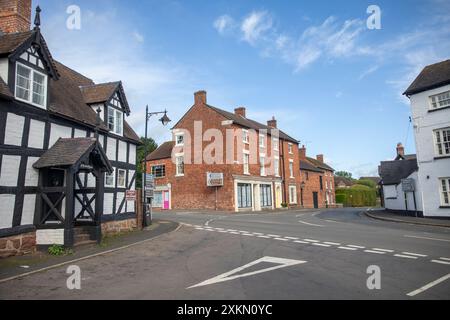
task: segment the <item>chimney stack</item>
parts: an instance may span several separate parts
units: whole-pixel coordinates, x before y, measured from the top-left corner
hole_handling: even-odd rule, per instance
[[[235,109],[235,114],[239,116],[241,116],[245,118],[246,118],[246,108],[244,107],[240,107]]]
[[[317,155],[317,157],[316,157],[319,162],[324,163],[324,156],[322,153],[321,155]]]
[[[30,30],[31,26],[31,0],[0,0],[0,30],[4,33],[10,33],[25,32]]]
[[[197,105],[206,104],[207,102],[207,92],[203,90],[201,91],[199,91],[194,94],[195,100],[195,104]]]
[[[307,159],[306,158],[306,147],[303,145],[299,150],[299,156],[301,160]]]
[[[276,129],[277,127],[277,119],[276,121],[275,117],[271,117],[273,118],[267,122],[268,127]]]
[[[403,147],[402,143],[398,143],[396,148],[397,154],[397,156],[402,157],[404,157],[405,153],[404,147]]]

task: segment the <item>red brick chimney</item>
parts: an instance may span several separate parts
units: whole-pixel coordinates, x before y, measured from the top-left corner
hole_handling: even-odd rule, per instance
[[[246,108],[244,107],[240,107],[235,109],[235,114],[243,117],[246,118]]]
[[[203,90],[201,91],[199,91],[194,94],[195,99],[195,103],[196,105],[205,104],[207,103],[207,92]]]
[[[299,150],[299,156],[301,160],[307,159],[306,158],[306,147],[303,145]]]
[[[10,33],[25,32],[30,30],[31,26],[31,0],[0,0],[0,30],[4,33]]]
[[[324,156],[322,153],[321,155],[317,155],[317,157],[316,157],[319,162],[324,163]]]
[[[396,149],[397,153],[397,157],[398,156],[404,157],[405,153],[405,150],[402,144],[403,143],[398,143]]]
[[[276,121],[275,117],[271,117],[273,118],[267,122],[268,127],[273,128],[275,128],[276,130],[277,126],[277,119]]]

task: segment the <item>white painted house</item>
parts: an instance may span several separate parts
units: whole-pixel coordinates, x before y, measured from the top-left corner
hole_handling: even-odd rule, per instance
[[[429,217],[450,217],[450,59],[425,67],[404,94],[409,97],[411,104],[412,120],[413,118],[417,155],[419,184],[422,190],[423,214]]]
[[[126,220],[135,220],[135,203],[126,201],[125,194],[127,190],[134,190],[136,177],[136,148],[139,143],[139,138],[126,121],[130,111],[123,87],[121,82],[96,84],[90,79],[54,60],[41,33],[39,9],[36,16],[34,29],[30,30],[31,10],[31,0],[11,2],[18,8],[0,8],[0,16],[7,15],[9,19],[0,19],[0,243],[0,256],[20,254],[23,248],[14,245],[24,243],[41,245],[62,244],[71,247],[76,240],[79,228],[83,228],[92,240],[101,240],[102,224],[118,221],[121,225]],[[24,241],[24,233],[31,239]]]

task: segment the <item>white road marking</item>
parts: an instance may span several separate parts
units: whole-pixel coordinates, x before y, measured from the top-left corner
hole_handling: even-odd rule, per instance
[[[441,261],[442,260],[450,261],[450,258],[440,257]]]
[[[272,257],[264,257],[240,267],[207,280],[200,283],[187,288],[187,289],[191,289],[197,287],[205,286],[217,283],[219,283],[245,277],[252,276],[258,274],[296,265],[303,264],[308,261],[287,259]],[[235,274],[249,268],[263,262],[276,264],[276,266],[271,267],[262,269],[233,276]]]
[[[231,229],[227,229],[228,232],[237,232],[237,230]]]
[[[262,233],[259,233],[253,232],[254,236],[255,235],[261,236],[265,234]]]
[[[413,297],[425,291],[450,278],[450,273],[434,281],[429,283],[422,287],[407,294],[407,296]]]
[[[342,243],[329,242],[323,242],[326,244],[338,246],[342,245],[340,244]]]
[[[402,252],[402,254],[414,256],[421,257],[427,257],[427,255],[414,253],[406,252]]]
[[[393,256],[403,258],[413,259],[417,259],[419,258],[415,256],[411,256],[399,254],[396,254]]]
[[[280,238],[281,236],[280,235],[276,235],[268,234],[267,236],[276,238]]]
[[[338,249],[348,250],[352,251],[356,251],[358,249],[356,248],[348,247],[344,247],[340,246],[342,247],[338,247]]]
[[[293,240],[299,240],[299,238],[295,237],[285,237],[286,239]]]
[[[430,240],[439,241],[450,242],[450,240],[448,239],[433,238],[427,237],[416,236],[404,235],[404,237],[413,238],[423,239]]]
[[[385,252],[392,253],[395,251],[393,250],[387,249],[373,248],[371,249],[373,250]]]
[[[221,230],[217,232],[221,233],[228,233],[228,231],[224,230]]]
[[[299,240],[297,240],[293,242],[303,244],[310,244],[307,242]]]
[[[324,247],[330,247],[331,245],[319,243],[312,243],[312,245]]]
[[[198,230],[207,230],[205,228],[197,227],[197,228],[194,229]]]
[[[241,234],[244,236],[254,237],[254,235],[252,234],[246,233]]]
[[[352,245],[347,245],[347,247],[355,248],[360,249],[365,249],[365,247],[364,246]]]
[[[238,232],[228,232],[231,233],[229,234],[240,235],[240,233]]]
[[[369,253],[382,254],[386,254],[386,252],[377,251],[369,250],[365,250],[363,251]]]
[[[282,241],[289,241],[289,239],[281,238],[274,238],[275,240]]]
[[[320,225],[306,222],[299,220],[298,222],[306,225],[320,227],[325,227],[324,225]]]
[[[341,224],[344,222],[332,220],[326,219],[324,221],[335,223]]]
[[[430,262],[441,264],[450,265],[450,262],[448,262],[437,260],[433,260]]]
[[[315,243],[321,242],[319,240],[307,239],[302,239],[305,241]]]
[[[248,233],[247,234],[251,232],[247,231],[239,230],[238,232],[244,233]]]
[[[260,236],[257,237],[259,238],[270,239],[270,237],[262,235]]]

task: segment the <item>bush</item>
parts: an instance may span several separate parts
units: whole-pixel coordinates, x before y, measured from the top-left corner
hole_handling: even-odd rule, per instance
[[[364,185],[356,185],[348,189],[336,189],[336,202],[342,204],[346,207],[359,207],[376,206],[377,194],[376,190]]]
[[[374,189],[378,186],[377,185],[374,181],[367,179],[364,179],[357,181],[358,186],[359,185],[363,185],[368,187]]]

